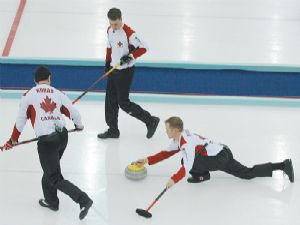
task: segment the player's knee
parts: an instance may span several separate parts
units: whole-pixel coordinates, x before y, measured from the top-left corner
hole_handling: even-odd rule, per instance
[[[57,185],[58,185],[60,181],[64,179],[62,175],[60,174],[54,174],[48,177],[48,178],[52,186],[57,187]]]
[[[128,101],[122,101],[124,102],[120,102],[119,105],[122,110],[128,113],[130,110],[130,102]]]

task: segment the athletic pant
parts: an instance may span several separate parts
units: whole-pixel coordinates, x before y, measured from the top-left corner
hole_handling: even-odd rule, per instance
[[[42,179],[42,187],[44,195],[46,202],[52,205],[59,205],[59,200],[57,196],[57,189],[69,196],[72,200],[81,205],[86,203],[89,199],[86,193],[83,192],[77,187],[69,181],[64,179],[61,173],[60,160],[63,154],[68,142],[68,131],[64,128],[62,132],[55,132],[49,135],[39,137],[38,146],[38,150],[40,162],[42,168],[44,173]]]
[[[105,107],[105,116],[106,122],[109,127],[111,132],[119,133],[118,126],[118,113],[120,108],[127,113],[132,116],[138,119],[147,124],[151,121],[151,117],[150,113],[146,111],[137,104],[130,101],[129,96],[130,88],[134,77],[134,73],[135,67],[131,67],[121,70],[117,70],[108,76],[107,86],[106,90]]]
[[[194,162],[193,167],[189,173],[193,176],[200,176],[205,174],[211,171],[223,171],[227,173],[243,179],[251,179],[257,177],[272,177],[272,163],[259,164],[252,166],[254,167],[249,168],[241,164],[241,163],[234,159],[231,150],[226,146],[224,146],[223,150],[215,156],[203,156],[200,154],[197,155]]]

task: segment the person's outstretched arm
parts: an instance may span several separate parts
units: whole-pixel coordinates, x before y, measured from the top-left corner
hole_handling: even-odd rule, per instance
[[[172,156],[180,151],[179,148],[178,150],[174,150],[168,151],[164,150],[154,155],[143,158],[135,161],[134,163],[138,166],[144,166],[145,164],[152,165],[164,160]]]

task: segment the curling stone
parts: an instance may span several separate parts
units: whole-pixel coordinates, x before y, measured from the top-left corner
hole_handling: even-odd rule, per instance
[[[140,180],[144,179],[147,175],[147,171],[146,167],[142,166],[140,167],[134,164],[132,164],[128,165],[125,169],[125,176],[130,180]]]

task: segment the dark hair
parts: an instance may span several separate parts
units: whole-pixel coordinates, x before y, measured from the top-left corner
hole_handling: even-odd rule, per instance
[[[174,117],[171,117],[164,121],[166,122],[164,123],[168,123],[171,128],[178,128],[181,132],[183,129],[183,122],[180,117],[172,116]]]
[[[35,82],[43,81],[48,79],[51,74],[51,73],[47,67],[43,66],[39,66],[36,70],[35,75]]]
[[[120,9],[116,8],[112,8],[108,11],[107,16],[110,20],[114,20],[121,19],[122,16],[121,11]]]

